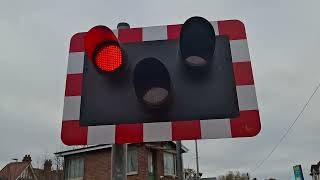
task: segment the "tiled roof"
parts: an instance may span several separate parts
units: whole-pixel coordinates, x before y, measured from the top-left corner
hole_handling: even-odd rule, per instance
[[[0,178],[3,178],[7,180],[16,180],[27,167],[30,166],[30,162],[14,162],[7,164],[0,172]]]

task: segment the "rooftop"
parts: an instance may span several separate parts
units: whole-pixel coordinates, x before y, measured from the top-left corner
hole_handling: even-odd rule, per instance
[[[66,156],[76,154],[87,152],[98,150],[112,148],[112,145],[108,144],[102,144],[100,145],[87,146],[85,147],[69,150],[53,153],[57,156]],[[182,149],[183,153],[186,152],[188,152],[188,148],[182,145]],[[156,147],[152,144],[154,143],[143,143],[147,146],[152,147]],[[170,141],[169,143],[173,145],[175,147],[176,144],[174,142]]]
[[[21,174],[25,169],[31,165],[30,162],[14,162],[7,164],[0,172],[0,179],[2,178],[6,178],[6,180],[16,180]]]

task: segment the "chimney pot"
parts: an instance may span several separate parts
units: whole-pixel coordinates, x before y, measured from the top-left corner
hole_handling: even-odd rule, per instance
[[[25,155],[23,158],[22,162],[27,162],[31,163],[32,160],[30,155]]]

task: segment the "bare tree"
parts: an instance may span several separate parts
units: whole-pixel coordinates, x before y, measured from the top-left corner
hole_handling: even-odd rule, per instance
[[[196,170],[192,169],[191,169],[187,168],[189,169],[184,169],[184,172],[185,180],[192,180],[196,179],[197,174]],[[199,173],[200,178],[202,175],[202,173]]]
[[[64,162],[63,158],[58,156],[55,156],[51,159],[53,159],[53,163],[54,169],[56,172],[57,177],[59,180],[63,180],[64,175],[63,171],[64,172],[63,170],[64,166]]]
[[[54,169],[58,171],[61,170],[63,170],[63,167],[64,163],[63,158],[58,156],[55,156],[52,158],[53,160]]]
[[[193,169],[184,169],[185,179],[188,180],[193,179],[195,177],[196,173],[197,172]]]
[[[43,154],[36,157],[35,160],[35,166],[33,166],[39,169],[43,169],[44,167],[44,165],[45,161],[50,159],[50,154],[46,149]]]
[[[225,175],[219,176],[218,179],[221,180],[248,180],[250,179],[250,175],[247,173],[240,173],[239,171],[233,172],[234,171],[230,171]]]

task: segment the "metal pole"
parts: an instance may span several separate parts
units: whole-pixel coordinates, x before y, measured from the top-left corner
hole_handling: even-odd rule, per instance
[[[112,151],[111,177],[112,180],[127,180],[127,174],[126,176],[127,170],[127,144],[113,144],[112,147]],[[129,24],[127,23],[120,23],[117,25],[117,29],[126,29],[130,28]]]
[[[177,157],[177,172],[178,180],[183,180],[183,171],[182,156],[182,152],[181,148],[182,144],[181,141],[176,141],[176,145]]]
[[[196,154],[196,180],[200,179],[199,178],[199,163],[198,158],[199,160],[198,153],[198,149],[197,140],[195,140],[195,144]]]
[[[111,176],[112,180],[127,180],[126,169],[127,169],[126,164],[127,166],[127,144],[115,144],[113,145],[112,146],[112,157],[111,172],[112,170]]]

